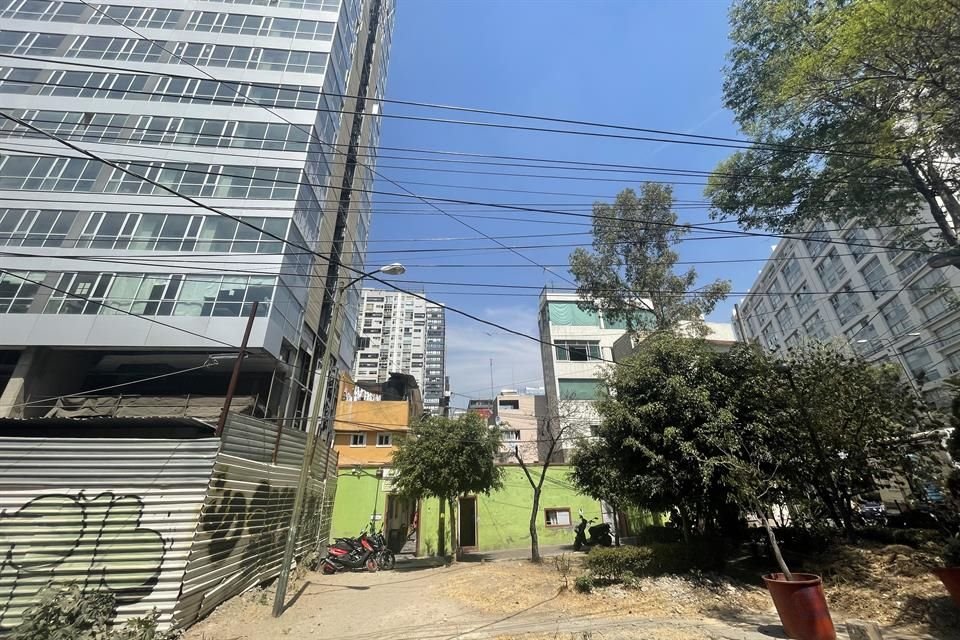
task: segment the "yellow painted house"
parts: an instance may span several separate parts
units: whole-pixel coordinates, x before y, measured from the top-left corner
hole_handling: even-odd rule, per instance
[[[339,467],[382,467],[390,464],[392,454],[397,444],[408,432],[411,424],[423,414],[423,402],[416,380],[411,375],[392,373],[387,381],[380,383],[355,383],[345,375],[341,378],[334,424],[334,447],[339,455]]]

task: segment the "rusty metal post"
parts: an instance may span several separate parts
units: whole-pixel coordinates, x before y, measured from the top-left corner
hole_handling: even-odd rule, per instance
[[[232,373],[224,403],[218,422],[215,433],[218,437],[222,435],[235,392],[238,381],[240,370],[245,354],[249,338],[259,305],[258,301],[253,301],[252,307],[244,333],[237,358]]]

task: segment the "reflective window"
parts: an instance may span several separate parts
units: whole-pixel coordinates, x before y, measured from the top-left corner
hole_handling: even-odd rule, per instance
[[[805,315],[807,311],[813,303],[812,296],[805,281],[799,288],[796,293],[793,294],[792,298],[798,312],[801,316]]]
[[[338,11],[340,6],[340,0],[211,0],[227,4],[269,6],[310,9],[316,10],[333,11]]]
[[[881,307],[880,311],[887,323],[889,332],[893,334],[892,339],[900,337],[895,334],[906,332],[909,317],[907,311],[898,296],[893,299]]]
[[[809,318],[803,324],[804,331],[807,336],[812,339],[821,341],[825,341],[829,336],[826,326],[819,311],[817,311]]]
[[[831,297],[830,302],[838,317],[841,324],[845,324],[852,319],[864,309],[858,293],[850,290],[850,286],[846,285],[841,291]]]
[[[44,210],[9,209],[0,209],[0,245],[35,247],[58,247],[63,245],[68,231],[74,218],[73,212],[67,212]]]
[[[41,272],[34,272],[18,271],[9,273],[5,272],[0,273],[0,313],[27,313],[40,287],[38,283],[43,281],[45,274]]]
[[[865,255],[871,252],[871,248],[865,245],[869,244],[866,232],[860,228],[853,228],[844,235],[845,242],[848,243],[848,248],[855,262],[859,263]]]
[[[119,23],[126,26],[146,28],[172,28],[176,26],[184,12],[178,9],[139,7],[101,4],[95,5],[96,9],[88,19],[88,23],[97,24],[114,24]]]
[[[185,28],[187,30],[220,33],[231,33],[260,36],[302,39],[317,41],[330,41],[334,35],[335,23],[317,21],[204,11],[192,11],[189,16]]]
[[[885,295],[890,290],[890,282],[886,271],[878,258],[874,257],[867,262],[862,271],[862,274],[873,297],[877,299]]]
[[[599,341],[581,341],[555,340],[556,359],[562,361],[580,361],[597,360],[601,359],[601,354]]]
[[[0,11],[0,18],[21,19],[48,22],[79,22],[80,17],[84,14],[87,8],[84,4],[49,0],[16,0],[7,3]]]
[[[821,262],[817,265],[816,270],[823,284],[825,289],[829,290],[835,287],[846,274],[846,268],[836,250],[832,249]]]
[[[910,285],[907,290],[908,296],[911,302],[916,302],[922,298],[929,295],[944,287],[946,281],[944,276],[940,270],[934,269],[929,271]]]

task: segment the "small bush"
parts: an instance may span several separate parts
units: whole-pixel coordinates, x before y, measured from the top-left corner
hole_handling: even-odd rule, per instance
[[[960,567],[960,538],[953,537],[947,543],[942,554],[945,565],[949,567]]]
[[[641,584],[641,578],[632,573],[628,571],[623,574],[621,578],[621,582],[624,587],[632,589],[640,588]]]
[[[173,640],[180,635],[174,632],[157,632],[159,613],[155,610],[146,616],[129,619],[121,626],[110,626],[115,613],[115,597],[109,591],[85,591],[77,584],[63,585],[49,585],[38,594],[37,602],[25,612],[21,623],[12,630],[8,640]]]
[[[565,590],[569,588],[569,583],[568,579],[572,564],[570,559],[565,553],[554,558],[555,567],[563,582],[562,587]]]
[[[633,575],[642,575],[650,563],[652,555],[650,548],[644,547],[623,546],[614,548],[594,547],[587,555],[585,564],[592,575],[603,580],[616,581],[621,581],[625,573]]]
[[[721,540],[706,538],[694,538],[688,543],[662,543],[649,545],[651,560],[648,567],[647,573],[656,575],[665,574],[682,574],[694,571],[708,571],[715,572],[722,571],[726,563],[726,544]]]
[[[643,545],[654,543],[664,543],[679,542],[682,537],[682,533],[679,528],[662,526],[649,526],[642,529],[637,535],[638,544]]]
[[[594,581],[589,575],[581,575],[576,578],[574,582],[574,588],[577,593],[591,593],[594,587]]]

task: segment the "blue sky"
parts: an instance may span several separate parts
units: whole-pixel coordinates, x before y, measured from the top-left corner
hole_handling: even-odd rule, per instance
[[[387,86],[388,98],[437,103],[722,136],[740,134],[721,102],[722,69],[727,49],[727,3],[710,1],[584,0],[399,0]],[[409,270],[398,282],[449,305],[536,336],[537,292],[545,284],[567,287],[565,267],[551,267],[555,274],[534,266],[418,200],[377,195],[367,264],[403,261]],[[506,130],[383,118],[381,146],[705,170],[711,169],[730,149]],[[613,180],[581,180],[443,172],[430,170],[505,171],[502,167],[448,163],[426,163],[390,157],[412,154],[383,148],[378,171],[417,194],[487,203],[525,203],[538,208],[563,208],[588,214],[593,201],[608,198],[650,176],[565,172],[575,176]],[[489,395],[489,359],[493,359],[495,387],[538,385],[541,372],[538,344],[478,324],[447,311],[448,371],[454,392],[474,396]],[[513,218],[509,220],[463,218],[468,223],[512,246],[590,244],[588,219],[440,203],[445,212]],[[685,241],[680,247],[681,261],[768,257],[773,240],[766,238]],[[702,280],[731,279],[734,292],[748,289],[763,263],[698,265]],[[518,250],[541,265],[565,265],[572,245]],[[475,120],[489,117],[387,104],[384,113]],[[535,287],[502,290],[437,284],[418,284],[414,281],[499,284]],[[675,185],[677,200],[703,201],[701,185]],[[718,307],[711,319],[728,322],[737,295]],[[681,221],[706,222],[706,209],[681,209]],[[542,195],[472,189],[468,187],[558,192],[571,195]],[[513,167],[510,172],[559,174],[563,172]],[[378,179],[377,191],[398,192],[396,185]],[[536,122],[512,121],[518,124],[551,125]]]

